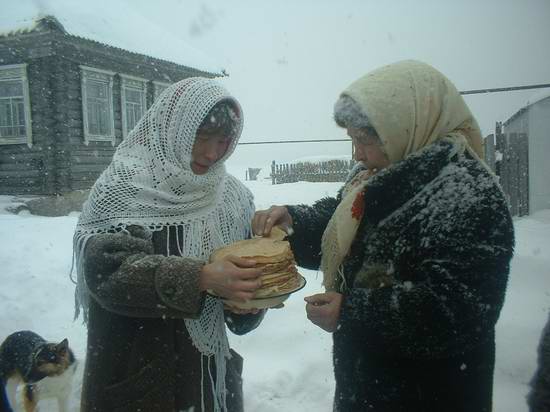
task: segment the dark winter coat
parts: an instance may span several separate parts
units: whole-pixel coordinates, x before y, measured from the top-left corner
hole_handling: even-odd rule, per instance
[[[528,398],[528,402],[531,412],[550,412],[550,315],[547,322],[542,332],[538,349],[538,364],[537,369],[530,383],[531,389]]]
[[[184,324],[184,318],[197,318],[204,304],[204,293],[199,292],[198,281],[199,273],[204,263],[200,260],[173,256],[166,257],[167,229],[154,233],[152,241],[138,237],[140,229],[133,227],[132,236],[123,233],[98,235],[89,240],[84,254],[85,278],[92,295],[89,310],[86,367],[83,382],[81,412],[114,412],[166,412],[186,410],[201,411],[201,355],[193,345]],[[227,402],[229,411],[242,411],[242,358],[232,350],[233,357],[228,361],[226,383],[228,391]],[[255,328],[264,316],[260,315],[233,315],[227,323],[234,333],[243,334]],[[205,365],[204,392],[206,411],[213,411],[211,384]],[[175,237],[175,229],[171,228],[170,235]],[[215,367],[211,364],[211,371],[215,374]]]
[[[503,304],[514,243],[513,224],[503,195],[493,178],[478,162],[465,156],[450,159],[450,143],[438,142],[380,172],[370,181],[365,190],[365,212],[357,235],[343,266],[345,281],[340,287],[344,297],[337,330],[334,334],[334,365],[336,382],[335,411],[491,411],[492,385],[495,351],[494,328]],[[299,266],[319,268],[321,236],[338,203],[338,199],[326,198],[313,205],[288,207],[294,223],[295,234],[290,239]]]

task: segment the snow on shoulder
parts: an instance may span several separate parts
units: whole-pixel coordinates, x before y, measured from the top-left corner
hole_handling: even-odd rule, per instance
[[[214,60],[202,52],[192,47],[165,29],[149,21],[147,17],[137,12],[133,6],[130,0],[111,1],[107,0],[95,0],[91,2],[76,2],[72,0],[44,0],[39,2],[29,1],[15,2],[9,7],[4,7],[0,16],[0,35],[31,31],[40,19],[46,16],[52,16],[56,18],[68,34],[159,59],[168,61],[206,72],[219,75],[224,73],[223,67]]]

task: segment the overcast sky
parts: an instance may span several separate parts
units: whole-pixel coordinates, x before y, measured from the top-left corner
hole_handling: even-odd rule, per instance
[[[378,66],[404,59],[419,59],[431,64],[447,75],[456,85],[459,90],[550,83],[550,0],[471,0],[393,1],[339,0],[262,1],[170,0],[156,3],[154,8],[145,0],[139,0],[138,9],[192,45],[219,60],[230,75],[223,82],[240,101],[244,108],[245,124],[242,141],[345,138],[345,133],[332,123],[332,107],[340,91],[355,79]],[[285,161],[299,156],[350,153],[350,143],[289,144],[274,146],[240,146],[230,162],[230,167],[264,165],[272,160]],[[523,106],[536,91],[473,95],[466,98],[485,135],[493,132],[495,122],[505,120]]]
[[[245,119],[242,141],[330,139],[346,138],[344,131],[336,127],[332,120],[333,105],[340,92],[356,78],[384,64],[411,58],[425,61],[443,72],[462,90],[550,83],[550,0],[393,0],[384,2],[371,0],[151,0],[95,0],[84,3],[65,0],[0,0],[3,15],[28,3],[37,8],[58,10],[76,7],[80,14],[91,14],[89,10],[99,11],[101,20],[87,28],[109,38],[122,37],[121,32],[131,32],[136,43],[155,52],[169,53],[176,62],[187,56],[187,45],[205,53],[230,74],[222,81],[243,106]],[[273,160],[283,162],[307,155],[350,154],[350,142],[328,143],[240,146],[228,163],[229,169],[240,175],[246,166],[266,166]],[[504,121],[522,107],[537,91],[472,95],[466,98],[485,135],[493,133],[495,121]],[[158,37],[158,31],[143,28],[136,17],[138,13],[174,35],[174,43]],[[89,20],[77,16],[76,23],[84,26]],[[103,32],[110,19],[112,34]]]

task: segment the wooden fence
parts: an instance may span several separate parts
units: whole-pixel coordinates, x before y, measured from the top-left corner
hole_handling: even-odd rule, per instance
[[[494,170],[507,197],[512,215],[517,216],[529,215],[529,150],[528,135],[524,133],[502,133],[502,123],[496,123],[495,133],[485,137],[485,161]],[[292,183],[300,181],[317,182],[343,182],[354,164],[354,160],[343,160],[336,159],[327,161],[313,162],[303,162],[291,164],[278,164],[273,160],[271,170],[272,184]]]
[[[335,159],[331,160],[316,162],[301,162],[290,164],[278,164],[274,161],[272,162],[271,171],[272,184],[292,183],[300,181],[317,182],[343,182],[354,164],[354,160],[346,160]]]
[[[507,197],[512,215],[517,216],[529,215],[529,178],[528,135],[525,133],[502,133],[502,127],[501,123],[497,123],[495,133],[486,137],[485,142],[485,160],[498,176],[501,185]]]

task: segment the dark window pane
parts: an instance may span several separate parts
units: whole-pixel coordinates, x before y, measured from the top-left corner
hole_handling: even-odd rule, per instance
[[[2,99],[0,102],[0,137],[22,137],[26,136],[25,117],[24,103],[22,98],[12,98],[10,99]]]
[[[8,101],[2,101],[0,104],[0,126],[4,126],[3,127],[7,126],[11,124],[11,111],[12,111],[10,102]]]
[[[108,95],[108,84],[101,82],[92,80],[88,80],[87,85],[87,93],[89,98],[104,99],[106,100]]]
[[[131,89],[125,89],[126,97],[126,101],[132,103],[141,104],[141,100],[142,92],[137,90]]]
[[[127,103],[126,106],[126,122],[127,132],[130,132],[141,118],[143,114],[143,108],[141,104],[137,104]]]
[[[25,125],[25,116],[24,105],[22,99],[13,103],[16,103],[16,107],[18,115],[17,121],[18,119],[18,125]]]
[[[0,97],[23,97],[23,84],[22,80],[10,80],[8,81],[0,81]]]
[[[110,135],[110,126],[111,116],[109,108],[109,97],[108,99],[109,88],[108,83],[94,80],[88,80],[86,85],[87,99],[88,133],[92,135],[102,136],[106,136]]]

